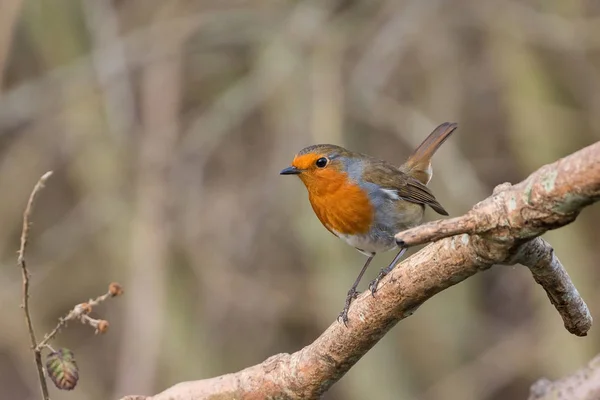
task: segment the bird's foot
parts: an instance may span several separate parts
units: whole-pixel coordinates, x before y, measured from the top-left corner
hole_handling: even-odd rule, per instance
[[[343,309],[338,316],[337,320],[340,321],[347,327],[348,317],[348,313],[350,305],[352,301],[353,300],[358,297],[358,293],[355,288],[352,288],[348,291],[347,296],[344,307]]]
[[[394,267],[398,262],[404,254],[406,252],[406,248],[402,248],[394,258],[392,262],[386,267],[381,270],[376,278],[369,284],[369,288],[373,297],[374,297],[375,293],[377,290],[380,280],[384,278],[387,274],[391,272]]]
[[[387,269],[383,269],[374,280],[370,282],[369,286],[369,290],[370,290],[373,297],[374,297],[378,287],[380,280],[384,278],[388,273],[389,272],[385,270]]]

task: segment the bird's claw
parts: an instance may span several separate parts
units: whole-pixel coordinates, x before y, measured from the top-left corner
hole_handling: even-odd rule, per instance
[[[373,297],[375,296],[375,292],[377,291],[377,286],[379,282],[379,279],[377,278],[370,282],[369,287],[370,292]]]
[[[340,313],[337,318],[337,319],[339,323],[341,318],[341,322],[347,327],[348,317],[348,310],[345,306],[344,308]]]
[[[347,328],[348,317],[348,313],[351,302],[358,297],[358,293],[355,288],[351,288],[348,292],[344,308],[343,309],[338,316],[337,320],[340,321],[340,319]]]
[[[385,271],[381,271],[378,275],[374,280],[370,282],[369,287],[370,292],[371,290],[371,295],[374,297],[378,287],[380,280],[387,274],[383,272]]]

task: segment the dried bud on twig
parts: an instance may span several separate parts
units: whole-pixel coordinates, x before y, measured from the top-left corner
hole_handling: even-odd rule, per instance
[[[114,282],[109,285],[109,292],[112,297],[114,297],[122,295],[124,292],[123,288],[122,287],[119,283]]]
[[[76,311],[78,311],[82,314],[88,314],[92,311],[92,307],[89,303],[85,302],[80,304],[75,307]]]
[[[96,330],[95,334],[102,334],[106,333],[109,327],[109,325],[108,321],[104,320],[99,320],[97,321]]]

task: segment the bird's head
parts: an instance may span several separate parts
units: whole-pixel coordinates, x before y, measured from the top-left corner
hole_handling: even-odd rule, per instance
[[[282,175],[297,175],[302,181],[310,194],[316,195],[325,193],[338,188],[346,182],[348,178],[348,170],[354,166],[359,161],[354,154],[339,146],[327,144],[319,144],[307,147],[298,152],[294,158],[290,166],[284,169],[279,173]]]

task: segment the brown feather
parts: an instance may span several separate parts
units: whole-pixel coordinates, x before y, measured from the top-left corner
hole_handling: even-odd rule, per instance
[[[440,214],[445,215],[449,215],[443,207],[436,199],[432,192],[421,182],[392,165],[384,161],[374,160],[369,164],[369,168],[363,172],[363,179],[367,182],[375,183],[382,189],[394,190],[399,196],[406,201],[419,204],[427,205]]]
[[[408,201],[424,204],[429,206],[438,213],[442,215],[448,216],[448,213],[443,207],[436,199],[430,190],[424,185],[416,179],[411,179],[406,186],[407,190],[407,194],[403,195],[404,192],[402,190],[398,190],[398,195]]]
[[[404,172],[413,177],[422,183],[427,184],[432,177],[431,160],[432,157],[437,150],[448,138],[457,127],[456,123],[445,122],[437,127],[419,146],[411,155],[407,160],[400,168]]]

